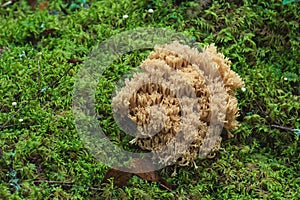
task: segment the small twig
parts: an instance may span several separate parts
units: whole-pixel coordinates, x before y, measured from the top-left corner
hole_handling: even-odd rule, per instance
[[[10,124],[12,125],[8,125],[2,126],[0,130],[6,128],[8,128],[13,127],[19,125],[17,124]]]
[[[161,183],[159,183],[159,187],[160,186],[166,190],[174,194],[174,195],[178,195],[168,187],[165,185]]]
[[[40,62],[41,54],[38,54],[38,91],[40,91],[41,82],[40,79]]]
[[[277,125],[272,125],[270,126],[276,128],[287,131],[292,132],[294,133],[295,131],[295,129],[285,127]]]
[[[50,185],[58,185],[70,188],[75,187],[82,187],[82,186],[74,184],[75,183],[69,182],[54,181],[44,180],[34,180],[34,184],[37,184],[46,183]],[[103,191],[103,189],[102,188],[92,187],[83,187],[87,190]]]
[[[4,8],[16,2],[18,0],[11,0],[7,2],[3,4],[2,3],[2,8]]]
[[[257,101],[258,100],[254,99],[255,103],[258,107],[259,109],[262,113],[264,117],[268,117],[268,116],[265,112]]]
[[[263,117],[265,117],[269,123],[269,124],[271,127],[287,131],[291,132],[299,136],[300,136],[300,129],[297,129],[289,128],[278,125],[277,124],[280,124],[275,120],[270,118],[267,114],[262,108],[256,100],[254,99],[255,102],[259,109],[262,113]],[[275,123],[275,124],[271,124],[271,123]]]
[[[2,8],[4,8],[13,3],[13,1],[9,1],[7,2],[2,5]]]

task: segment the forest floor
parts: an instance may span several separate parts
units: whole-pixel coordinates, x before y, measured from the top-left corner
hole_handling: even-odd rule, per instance
[[[186,1],[180,2],[156,0],[132,1],[128,0],[112,1],[61,1],[14,1],[10,4],[3,0],[0,12],[0,106],[0,199],[300,199],[300,119],[300,25],[300,2],[284,3],[280,0],[261,1],[257,0],[231,1]],[[193,166],[177,167],[177,176],[172,176],[175,166],[169,166],[158,171],[159,175],[172,186],[171,190],[162,189],[159,183],[147,181],[137,176],[132,177],[124,187],[118,187],[112,182],[100,184],[110,166],[100,163],[83,143],[76,129],[72,105],[73,91],[76,75],[93,49],[102,42],[125,31],[150,27],[163,28],[182,33],[192,40],[200,48],[214,43],[219,51],[232,61],[231,69],[240,75],[246,85],[236,93],[240,115],[237,119],[241,125],[235,130],[231,131],[233,138],[224,137],[220,149],[212,159],[196,159],[197,169]],[[132,51],[115,60],[103,73],[96,92],[97,108],[100,123],[105,134],[109,136],[113,143],[133,150],[137,148],[128,145],[129,138],[117,126],[111,113],[111,97],[118,80],[123,74],[137,66],[148,56],[151,49]]]

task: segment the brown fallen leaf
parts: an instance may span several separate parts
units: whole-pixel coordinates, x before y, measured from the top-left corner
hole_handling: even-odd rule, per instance
[[[154,182],[159,182],[159,178],[160,178],[157,172],[156,172],[152,162],[149,160],[137,158],[135,159],[133,159],[132,164],[133,171],[137,171],[134,174],[146,180]],[[147,171],[149,172],[139,173],[139,172],[142,171]]]
[[[113,184],[119,186],[117,187],[122,187],[126,185],[128,181],[132,176],[134,174],[127,172],[121,171],[111,168],[110,168],[108,172],[107,172],[102,180],[101,184],[106,183],[108,183],[110,178],[114,178],[113,182],[115,183]]]
[[[114,168],[110,168],[108,172],[106,174],[101,183],[108,183],[108,179],[112,178],[113,176],[114,180],[114,184],[120,187],[125,186],[130,178],[134,175],[136,175],[145,180],[159,183],[161,188],[172,192],[172,190],[170,186],[166,180],[160,177],[155,169],[153,164],[151,160],[142,159],[138,158],[134,158],[136,159],[132,159],[131,170],[128,170],[130,169],[124,167],[123,170],[119,168],[115,169]],[[127,172],[125,171],[136,171],[137,173],[133,173]],[[142,171],[147,171],[149,172],[139,173]]]
[[[140,177],[145,180],[155,182],[159,182],[160,177],[159,176],[157,173],[158,172],[152,171],[153,172],[139,173],[134,174]]]

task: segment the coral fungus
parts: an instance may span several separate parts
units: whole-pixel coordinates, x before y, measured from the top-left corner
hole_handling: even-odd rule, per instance
[[[112,102],[113,109],[120,123],[124,125],[129,124],[128,120],[132,122],[136,125],[135,134],[135,139],[131,142],[136,144],[142,149],[154,152],[154,158],[164,164],[175,163],[181,166],[187,165],[193,162],[198,156],[205,157],[213,156],[213,153],[219,149],[221,141],[220,133],[223,127],[228,130],[236,128],[239,124],[236,120],[238,113],[237,100],[235,96],[235,90],[243,85],[241,78],[234,72],[230,68],[230,61],[223,54],[219,53],[214,45],[207,46],[200,52],[195,48],[191,48],[176,41],[172,43],[154,47],[156,48],[141,65],[142,71],[134,74],[132,78],[125,81],[125,86],[117,93]]]

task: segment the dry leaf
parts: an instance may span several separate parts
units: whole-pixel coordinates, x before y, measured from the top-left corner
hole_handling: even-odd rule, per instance
[[[153,165],[151,160],[142,159],[138,158],[134,159],[133,159],[132,163],[133,171],[139,172],[140,171],[147,171],[149,172],[141,173],[136,173],[134,174],[146,180],[154,182],[159,182],[159,176],[155,170],[154,166]]]
[[[122,187],[126,185],[128,181],[132,176],[132,173],[121,171],[111,168],[110,168],[108,172],[105,175],[101,183],[108,183],[110,178],[114,178],[113,182],[115,183],[113,184],[119,186],[117,187]]]
[[[121,187],[126,185],[128,181],[132,176],[132,175],[136,175],[145,180],[159,183],[161,188],[169,191],[173,191],[172,190],[170,186],[165,179],[161,178],[155,170],[155,169],[151,160],[142,159],[138,158],[134,158],[136,159],[132,159],[132,169],[130,170],[128,168],[124,168],[124,170],[111,168],[109,170],[106,174],[102,181],[102,183],[108,183],[108,179],[112,178],[113,176],[114,180],[114,185]],[[126,171],[135,171],[139,172],[143,171],[147,171],[149,172],[141,173],[136,173],[124,172]]]

